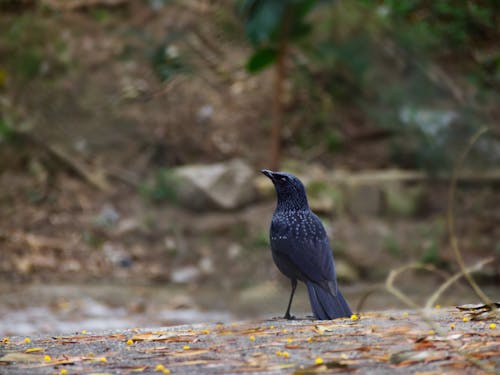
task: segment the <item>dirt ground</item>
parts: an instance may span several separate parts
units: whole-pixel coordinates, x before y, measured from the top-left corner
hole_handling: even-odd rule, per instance
[[[421,373],[432,374],[486,374],[498,371],[498,320],[471,321],[466,314],[455,309],[435,309],[429,315],[431,324],[427,324],[414,312],[396,310],[377,313],[370,313],[332,321],[312,321],[307,319],[294,321],[274,320],[247,321],[243,322],[188,325],[167,328],[131,329],[124,331],[91,332],[86,330],[65,336],[8,337],[0,341],[0,373],[23,374],[27,371],[33,374],[112,373],[163,373],[190,374],[197,371],[208,374],[235,373],[285,374],[348,373],[393,374]]]

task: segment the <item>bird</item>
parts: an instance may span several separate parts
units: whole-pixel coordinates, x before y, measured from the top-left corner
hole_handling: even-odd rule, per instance
[[[295,319],[290,313],[292,302],[298,281],[303,282],[307,288],[311,307],[315,318],[319,320],[329,320],[337,318],[352,316],[352,311],[339,289],[336,278],[335,265],[329,240],[324,227],[318,216],[311,211],[303,183],[293,174],[285,172],[274,172],[270,170],[264,169],[260,171],[271,180],[275,187],[277,198],[277,204],[271,220],[269,236],[273,261],[277,267],[291,282],[292,288],[284,319]]]

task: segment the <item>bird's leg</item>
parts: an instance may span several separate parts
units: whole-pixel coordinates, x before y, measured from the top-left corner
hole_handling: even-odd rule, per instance
[[[290,311],[293,298],[297,285],[297,281],[296,279],[292,279],[291,282],[292,289],[288,305],[284,318],[289,320],[294,319],[294,317],[290,315]]]

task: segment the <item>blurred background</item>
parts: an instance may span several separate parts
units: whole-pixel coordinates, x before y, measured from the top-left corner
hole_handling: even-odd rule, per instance
[[[276,201],[271,183],[257,172],[264,167],[295,172],[306,184],[312,208],[320,215],[332,239],[340,283],[354,310],[363,299],[362,310],[404,307],[380,288],[390,270],[412,261],[435,267],[437,272],[406,272],[397,284],[416,301],[423,302],[442,281],[458,270],[449,242],[446,220],[449,180],[453,166],[473,136],[482,127],[490,128],[473,146],[458,180],[455,208],[456,234],[468,266],[491,255],[496,259],[477,273],[477,280],[493,300],[499,299],[500,211],[500,44],[499,6],[496,0],[469,1],[379,0],[326,1],[311,0],[0,0],[0,336],[167,325],[188,322],[219,321],[283,315],[289,295],[289,283],[272,264],[267,231]],[[442,296],[441,306],[479,301],[464,281]],[[303,285],[292,307],[296,315],[310,314]]]

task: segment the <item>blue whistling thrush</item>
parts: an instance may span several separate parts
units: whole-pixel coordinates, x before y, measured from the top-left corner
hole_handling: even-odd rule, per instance
[[[313,313],[316,319],[325,320],[351,316],[352,313],[337,285],[334,261],[327,234],[319,218],[310,210],[304,186],[300,180],[290,173],[261,170],[273,182],[277,195],[277,206],[272,217],[270,229],[270,240],[273,260],[280,271],[291,280],[292,291],[284,318],[291,319],[290,310],[298,279],[306,284]]]

